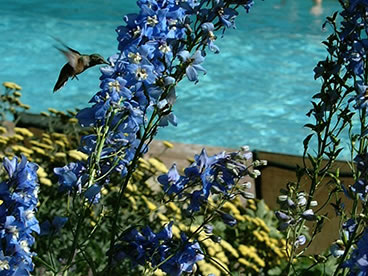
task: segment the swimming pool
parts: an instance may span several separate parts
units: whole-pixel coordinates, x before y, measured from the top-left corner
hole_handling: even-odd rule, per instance
[[[184,81],[177,90],[178,100],[174,110],[179,120],[179,127],[170,127],[160,130],[159,138],[188,143],[206,144],[230,147],[237,147],[246,144],[255,149],[287,153],[298,154],[302,153],[302,142],[307,132],[303,127],[307,120],[305,114],[310,108],[310,98],[319,90],[320,82],[313,79],[313,68],[319,60],[325,57],[326,53],[321,42],[328,34],[321,29],[324,18],[340,7],[337,0],[324,0],[324,13],[320,16],[314,16],[309,13],[313,0],[267,0],[263,1],[257,0],[250,14],[243,14],[238,17],[237,30],[228,31],[223,39],[219,39],[217,43],[221,50],[220,55],[209,55],[204,64],[208,72],[197,85]],[[58,37],[74,48],[83,53],[97,52],[107,57],[115,53],[117,46],[115,28],[122,23],[122,15],[137,11],[135,1],[102,0],[57,0],[53,1],[39,0],[2,0],[0,28],[1,37],[0,52],[2,59],[0,66],[0,81],[15,81],[23,87],[23,102],[32,106],[31,112],[39,112],[51,107],[61,110],[75,107],[84,108],[91,96],[98,91],[100,73],[97,68],[90,69],[79,77],[80,81],[69,81],[61,92],[53,94],[52,90],[60,69],[65,62],[64,57],[52,46],[56,43],[50,36]]]

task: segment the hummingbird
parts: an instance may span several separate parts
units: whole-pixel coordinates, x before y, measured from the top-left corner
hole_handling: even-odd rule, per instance
[[[69,47],[58,39],[54,38],[58,41],[66,48],[64,49],[55,46],[60,52],[64,54],[68,61],[62,68],[59,75],[58,79],[54,87],[53,92],[56,92],[65,85],[69,78],[71,77],[72,79],[76,78],[78,80],[77,75],[83,72],[87,69],[96,65],[101,64],[110,64],[100,55],[95,53],[90,55],[82,54],[75,50]]]

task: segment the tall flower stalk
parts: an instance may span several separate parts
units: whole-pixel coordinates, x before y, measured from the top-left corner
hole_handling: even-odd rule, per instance
[[[322,84],[320,92],[313,96],[313,107],[307,115],[313,118],[315,122],[306,125],[312,132],[304,141],[304,168],[298,171],[297,182],[288,186],[288,190],[279,198],[282,208],[277,214],[281,222],[280,227],[288,233],[290,247],[287,271],[289,275],[294,274],[293,267],[294,259],[303,255],[321,229],[324,222],[323,216],[319,215],[329,203],[333,205],[343,224],[341,233],[342,239],[332,246],[332,256],[338,257],[335,275],[344,274],[347,266],[350,270],[349,275],[357,275],[352,261],[346,262],[347,257],[353,258],[360,253],[350,251],[364,241],[357,242],[365,228],[366,200],[366,182],[365,157],[367,152],[366,91],[366,85],[368,80],[367,55],[367,17],[368,5],[367,1],[340,1],[342,13],[335,12],[332,17],[327,17],[326,25],[330,26],[333,31],[324,43],[329,54],[325,60],[319,62],[314,70],[316,79],[322,79]],[[339,170],[333,166],[343,148],[340,144],[341,136],[347,128],[351,139],[352,172],[356,183],[350,187],[346,187],[340,180]],[[325,183],[328,176],[334,187],[330,193],[327,200],[317,208],[317,203],[314,199],[317,191]],[[312,237],[303,249],[297,248],[306,242],[305,238],[301,239],[307,221],[315,221],[311,231]],[[345,209],[341,201],[342,192],[353,200],[353,207],[350,213]],[[309,188],[307,194],[301,190],[301,182],[302,176],[307,176]],[[339,14],[341,18],[341,25],[336,22]],[[309,147],[313,140],[315,147]],[[331,202],[331,198],[335,198],[336,202]],[[303,243],[297,242],[303,239]]]
[[[0,183],[0,274],[5,276],[9,275],[30,275],[34,268],[32,259],[36,254],[30,250],[35,241],[34,233],[39,234],[40,230],[39,223],[35,216],[36,208],[38,201],[38,192],[39,186],[36,172],[38,168],[34,163],[31,163],[23,156],[20,161],[15,157],[11,160],[5,158],[3,164],[9,178],[8,180]]]
[[[173,112],[173,107],[176,100],[176,86],[185,76],[190,81],[196,83],[200,72],[205,74],[206,70],[202,67],[207,49],[218,54],[220,49],[215,45],[216,37],[215,33],[234,27],[239,7],[248,12],[254,1],[249,0],[191,0],[187,1],[167,0],[140,0],[136,3],[140,9],[137,14],[129,14],[124,17],[125,25],[116,28],[119,52],[109,58],[110,66],[102,68],[100,91],[90,99],[91,106],[80,111],[77,115],[80,125],[84,127],[92,128],[94,133],[81,138],[80,150],[89,156],[87,161],[79,161],[53,170],[59,179],[60,189],[72,197],[73,208],[77,210],[72,243],[63,270],[68,271],[75,260],[75,255],[82,251],[80,233],[89,209],[100,201],[102,188],[111,186],[110,180],[112,175],[119,174],[121,178],[112,209],[113,216],[109,220],[111,232],[105,272],[110,273],[114,270],[113,264],[118,232],[122,223],[119,217],[122,199],[140,158],[148,150],[148,146],[160,127],[177,124],[177,119]],[[86,204],[81,203],[86,200]]]

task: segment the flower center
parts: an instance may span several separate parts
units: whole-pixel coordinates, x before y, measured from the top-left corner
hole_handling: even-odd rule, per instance
[[[166,44],[163,44],[159,46],[159,50],[163,53],[165,53],[165,54],[171,51],[170,47]]]
[[[10,269],[9,262],[6,260],[0,260],[0,271],[7,270],[9,270]]]
[[[113,81],[115,82],[109,82],[108,84],[110,93],[114,88],[116,91],[120,91],[120,85],[118,81]]]
[[[152,16],[153,17],[149,16],[148,16],[147,20],[147,24],[152,27],[153,27],[158,24],[159,21],[158,20],[156,15]]]
[[[128,55],[128,58],[131,59],[132,62],[136,64],[140,63],[140,62],[142,59],[141,55],[138,53],[134,53],[130,52]]]
[[[136,70],[135,75],[137,80],[140,81],[147,79],[148,75],[145,69],[140,67]]]

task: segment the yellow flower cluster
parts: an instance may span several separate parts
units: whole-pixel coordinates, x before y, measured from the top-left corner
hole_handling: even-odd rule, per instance
[[[34,136],[34,134],[32,132],[25,128],[15,127],[14,130],[14,132],[25,137],[29,138]]]
[[[265,267],[265,263],[263,259],[259,257],[259,256],[257,253],[257,249],[253,246],[248,246],[241,244],[238,249],[242,256],[249,259],[255,263],[256,263],[256,265],[260,267]],[[259,270],[257,266],[258,271],[257,269],[256,271],[258,272]]]
[[[141,196],[141,197],[145,203],[147,208],[151,211],[156,211],[157,209],[157,207],[152,201],[148,200],[146,196],[142,195]]]
[[[37,171],[37,174],[39,178],[40,183],[45,185],[48,186],[52,186],[52,181],[48,178],[46,177],[48,176],[46,172],[43,167],[39,167]]]
[[[149,158],[148,161],[150,164],[151,165],[159,172],[163,173],[167,173],[168,169],[167,168],[161,161],[156,158]]]
[[[264,243],[267,247],[271,249],[274,254],[281,258],[286,258],[287,256],[285,249],[285,244],[286,244],[285,240],[278,240],[274,238],[269,237],[269,235],[265,232],[261,230],[262,231],[257,231],[255,230],[252,232],[253,234],[259,242]],[[272,254],[271,251],[270,254]]]
[[[227,270],[229,270],[228,266],[230,263],[229,258],[226,256],[225,251],[223,245],[228,250],[232,251],[232,253],[236,252],[235,254],[237,254],[236,250],[234,248],[230,249],[229,245],[232,247],[231,245],[223,241],[220,242],[222,243],[216,243],[214,242],[210,239],[202,239],[205,238],[205,234],[202,232],[200,236],[203,241],[202,243],[206,246],[208,255],[216,261],[211,261],[211,264],[205,262],[200,264],[199,263],[199,268],[202,272],[202,273],[206,274],[210,268],[214,271],[210,272],[216,275],[221,275],[216,273],[222,270],[222,272],[224,267]],[[220,264],[222,265],[218,265],[218,263]]]
[[[19,107],[25,110],[31,109],[30,108],[30,106],[22,103],[19,98],[20,98],[22,94],[18,91],[22,90],[22,87],[17,84],[13,82],[4,82],[3,85],[4,86],[6,90],[5,94],[3,94],[0,96],[3,103],[8,103],[8,107],[5,107],[5,111],[15,114],[16,112],[16,107]]]
[[[17,84],[13,82],[3,82],[3,86],[8,89],[13,90],[22,90],[22,87]]]

